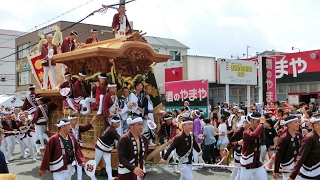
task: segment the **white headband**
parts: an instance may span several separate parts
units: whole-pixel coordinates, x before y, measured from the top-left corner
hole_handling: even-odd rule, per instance
[[[194,116],[200,117],[201,115],[201,113],[197,110],[196,109],[193,113],[196,115]],[[199,114],[200,115],[197,114],[198,112]]]
[[[165,120],[169,120],[172,119],[172,116],[170,116],[162,118]]]
[[[108,88],[117,87],[117,85],[115,84],[108,84],[107,88],[108,86]]]
[[[11,116],[12,112],[5,111],[4,114],[6,115],[10,114]]]
[[[289,116],[301,117],[303,115],[301,114],[289,114]]]
[[[251,124],[247,117],[245,116],[241,116],[240,119],[240,125],[242,126],[245,121],[250,124]]]
[[[67,74],[65,74],[64,77],[71,76],[71,74],[69,73]]]
[[[68,116],[68,120],[76,119],[77,117]]]
[[[310,119],[310,123],[312,123],[319,122],[320,120],[320,118],[316,119],[318,118],[313,117]]]
[[[247,116],[251,118],[250,119],[256,120],[260,120],[260,117],[253,117],[250,115]]]
[[[187,120],[189,121],[185,121],[181,122],[182,125],[190,123],[194,123],[193,122],[192,120]]]
[[[48,35],[45,36],[47,37],[53,37],[53,35],[52,34],[48,34]]]
[[[30,86],[29,85],[29,89],[36,88],[36,86],[34,85]]]
[[[91,29],[91,33],[96,32],[98,32],[98,30]]]
[[[120,120],[111,119],[112,124],[113,123],[116,123],[122,121],[119,119]]]
[[[106,78],[106,77],[99,75],[98,78]]]
[[[291,122],[298,120],[298,118],[294,118],[287,121],[285,121],[281,124],[285,125]],[[311,121],[311,120],[310,119],[310,121]]]
[[[56,124],[57,126],[58,127],[59,127],[70,124],[70,122],[66,122],[62,120],[58,123],[60,124]]]
[[[37,101],[43,99],[43,97],[39,97],[35,99]]]
[[[226,150],[227,154],[229,154],[229,150],[226,148],[223,149]]]
[[[86,77],[86,75],[80,72],[79,75],[79,76]]]
[[[144,122],[143,121],[141,117],[139,117],[132,120],[131,118],[129,118],[127,119],[127,123],[128,125],[133,124],[140,122]]]

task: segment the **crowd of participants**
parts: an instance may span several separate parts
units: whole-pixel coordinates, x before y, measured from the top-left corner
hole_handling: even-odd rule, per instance
[[[202,159],[198,155],[193,148],[193,164],[203,163],[224,165],[232,171],[230,179],[267,179],[267,173],[272,173],[275,179],[279,179],[279,172],[283,172],[283,179],[320,179],[319,167],[320,155],[313,159],[316,154],[315,149],[319,150],[320,140],[319,136],[320,118],[318,105],[312,102],[308,104],[302,102],[298,104],[290,104],[286,101],[280,102],[275,102],[263,107],[258,103],[253,103],[248,106],[243,103],[229,105],[226,103],[218,104],[210,109],[209,117],[207,119],[201,110],[189,108],[189,102],[186,101],[183,108],[166,113],[173,115],[173,122],[177,127],[177,134],[181,128],[181,124],[185,118],[191,118],[193,121],[193,127],[192,131],[198,146],[203,150]],[[191,170],[198,170],[203,166],[193,165]],[[164,170],[168,170],[165,164]],[[175,167],[173,172],[177,172]]]

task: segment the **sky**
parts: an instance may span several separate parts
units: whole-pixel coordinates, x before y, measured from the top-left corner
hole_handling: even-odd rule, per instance
[[[320,7],[320,1],[308,0],[210,0],[193,1],[195,0],[137,0],[126,5],[128,19],[133,22],[133,28],[145,32],[150,36],[176,39],[190,48],[187,54],[202,56],[210,56],[222,58],[231,58],[231,55],[241,58],[246,54],[248,45],[249,56],[254,56],[258,52],[262,52],[266,50],[272,50],[284,52],[295,52],[290,48],[294,47],[298,48],[302,51],[311,50],[319,48],[320,36],[318,35],[320,28],[319,18],[320,14],[318,7]],[[60,20],[77,22],[95,10],[100,8],[102,4],[113,4],[119,2],[115,0],[30,0],[10,0],[10,3],[0,7],[0,29],[7,29],[28,32],[36,31],[35,26],[39,29]],[[84,23],[111,26],[113,16],[117,11],[113,9],[109,9],[104,15],[97,13],[82,22]],[[90,3],[43,25],[38,26],[86,2]]]

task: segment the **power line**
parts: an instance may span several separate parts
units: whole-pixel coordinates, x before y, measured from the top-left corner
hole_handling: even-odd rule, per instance
[[[13,12],[9,10],[6,14],[5,12],[1,17],[0,15],[0,19],[2,19],[2,20],[7,17],[11,15]],[[27,2],[23,4],[26,4],[30,1],[32,0],[27,0]],[[17,9],[12,10],[14,11]]]
[[[74,23],[67,27],[61,30],[61,32],[74,26],[79,23],[80,23],[84,20],[93,15],[97,12],[100,12],[101,9],[104,9],[102,8],[99,9],[94,11],[88,15],[84,18],[79,21]],[[1,58],[0,59],[1,60],[5,58],[9,57],[18,53],[24,50],[30,49],[29,48],[34,46],[38,44],[38,43],[38,42],[31,45],[27,46],[27,47],[13,53],[8,55]]]
[[[104,14],[108,9],[108,7],[102,7],[104,8],[100,8],[94,11],[88,15],[84,18],[79,21],[74,23],[67,27],[61,30],[61,32],[76,25],[76,24],[80,23],[89,17],[93,15],[97,12],[102,13],[100,14]],[[27,49],[34,46],[38,44],[38,42],[33,44],[27,47],[15,52],[15,53],[10,54],[1,58],[0,59],[1,60],[5,58],[9,57],[18,53],[24,50],[28,50]],[[126,4],[132,2],[137,0],[131,0],[127,2],[126,3]],[[108,5],[111,7],[112,6],[120,5],[118,4],[117,4]],[[88,3],[91,1],[92,1],[94,0],[90,0]]]
[[[23,14],[24,11],[21,12],[21,13],[17,15],[12,18],[7,19],[4,23],[0,23],[3,24],[7,23],[10,19],[14,19]],[[44,1],[42,0],[40,0],[40,1],[35,4],[35,5],[30,8],[32,8],[38,5],[42,2]],[[4,19],[6,19],[5,17]],[[3,19],[2,18],[2,20],[3,20]],[[1,22],[1,21],[0,20],[0,22]]]
[[[16,39],[17,38],[23,36],[27,34],[31,31],[32,31],[38,27],[44,25],[48,23],[65,15],[85,5],[93,1],[94,0],[90,0],[80,5],[65,12],[55,17],[40,24],[35,26],[31,29],[26,31],[28,32],[24,33],[23,33],[19,35],[18,36],[18,37],[12,38],[0,43],[0,45],[5,43]]]

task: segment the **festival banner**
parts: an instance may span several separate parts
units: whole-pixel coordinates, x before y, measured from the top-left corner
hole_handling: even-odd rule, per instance
[[[264,69],[266,73],[266,82],[265,80],[266,87],[265,92],[266,90],[266,100],[267,104],[271,104],[273,102],[277,100],[276,83],[276,58],[272,57],[268,57],[265,59],[265,63],[263,63],[265,69]]]
[[[28,55],[27,58],[30,65],[35,78],[38,84],[39,89],[43,87],[42,85],[43,83],[44,74],[44,70],[41,64],[41,53],[37,51]],[[47,89],[51,89],[51,87],[50,78],[48,77],[49,78],[47,87],[49,88]]]
[[[209,116],[208,111],[209,113],[208,106],[208,93],[209,85],[208,80],[192,80],[190,81],[182,81],[166,82],[165,85],[165,99],[166,101],[165,106],[168,111],[179,110],[184,107],[184,101],[189,101],[189,107],[192,108],[196,108],[203,111],[205,113],[205,117]]]

